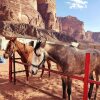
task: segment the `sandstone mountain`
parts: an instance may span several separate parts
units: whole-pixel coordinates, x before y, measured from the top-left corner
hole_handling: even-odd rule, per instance
[[[45,24],[45,28],[47,29],[51,29],[54,30],[59,31],[59,23],[56,16],[56,0],[37,0],[38,6],[38,10],[41,15],[43,19]]]
[[[87,38],[86,39],[93,42],[99,42],[100,44],[100,32],[95,32],[87,31],[85,34]]]
[[[56,9],[55,0],[0,0],[0,21],[11,21],[23,23],[27,23],[35,26],[38,27],[49,29],[53,29],[57,31],[59,31],[59,24],[56,17]]]
[[[79,20],[75,17],[69,16],[65,17],[58,17],[58,18],[60,25],[60,31],[64,32],[64,33],[76,38],[77,39],[84,39],[85,37],[84,24],[83,22]]]
[[[100,44],[100,32],[93,32],[93,33],[92,37],[95,42],[99,42]]]
[[[56,0],[0,0],[0,21],[8,21],[20,23],[25,23],[30,24],[34,26],[50,30],[54,30],[58,32],[60,31],[79,40],[84,40],[100,42],[100,33],[92,32],[87,32],[85,33],[84,27],[84,23],[75,17],[70,16],[64,17],[58,17],[57,19],[56,12]]]

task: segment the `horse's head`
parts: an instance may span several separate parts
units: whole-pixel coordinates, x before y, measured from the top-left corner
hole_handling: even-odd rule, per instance
[[[34,54],[33,53],[33,57],[31,65],[29,69],[31,74],[34,75],[36,75],[39,69],[42,68],[43,64],[44,66],[45,60],[45,54],[41,53],[43,54],[41,56],[37,56]]]
[[[14,51],[16,50],[15,43],[16,38],[10,38],[9,40],[11,41],[9,41],[4,54],[3,55],[5,59],[6,57],[6,59],[10,56],[11,56]]]
[[[37,55],[34,53],[33,53],[31,65],[29,68],[30,72],[32,75],[36,75],[39,69],[40,68],[44,65],[45,59],[45,54],[43,53],[40,54],[42,55]]]
[[[42,41],[41,40],[37,40],[35,41],[31,41],[30,44],[32,46],[35,48],[34,51],[32,61],[32,66],[30,66],[30,71],[33,75],[37,74],[38,70],[38,69],[42,67],[45,61],[45,53],[41,51],[41,48],[40,48],[42,44]],[[33,46],[33,44],[34,44],[34,45]]]

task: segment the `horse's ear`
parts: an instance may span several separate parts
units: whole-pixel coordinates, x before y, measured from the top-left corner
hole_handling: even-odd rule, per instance
[[[14,37],[10,37],[12,38],[9,40],[14,41],[18,38]]]

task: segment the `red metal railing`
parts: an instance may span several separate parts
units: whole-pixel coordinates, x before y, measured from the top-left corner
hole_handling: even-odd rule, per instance
[[[89,74],[89,70],[90,66],[89,68],[90,62],[90,54],[88,53],[86,54],[85,65],[85,70],[84,83],[84,91],[83,100],[87,100],[88,96],[88,86]]]
[[[12,57],[9,57],[9,81],[12,82],[12,64],[13,60],[12,62]]]

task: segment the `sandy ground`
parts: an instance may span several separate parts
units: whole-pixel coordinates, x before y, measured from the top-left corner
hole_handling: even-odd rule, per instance
[[[17,76],[17,81],[15,86],[12,81],[12,83],[9,82],[8,77],[8,70],[9,72],[8,67],[8,60],[6,60],[6,64],[0,64],[0,100],[62,100],[62,91],[61,80],[60,76],[55,74],[51,73],[51,77],[49,79],[48,74],[49,73],[45,71],[42,79],[39,78],[41,73],[41,69],[36,76],[30,76],[29,78],[29,82],[26,82],[26,80],[25,73],[18,73]],[[83,94],[83,82],[82,82],[78,80],[73,80],[72,89],[72,100],[82,100]],[[25,68],[22,65],[18,64],[16,64],[16,70],[21,70]],[[98,96],[97,100],[100,100],[100,90],[99,88]],[[57,70],[54,63],[53,65],[52,63],[52,69]],[[4,51],[0,51],[0,55],[2,55]],[[94,90],[95,92],[95,88],[94,86]],[[91,95],[94,95],[94,91],[93,94]],[[26,85],[27,84],[29,85]],[[92,97],[93,99],[93,96]]]

